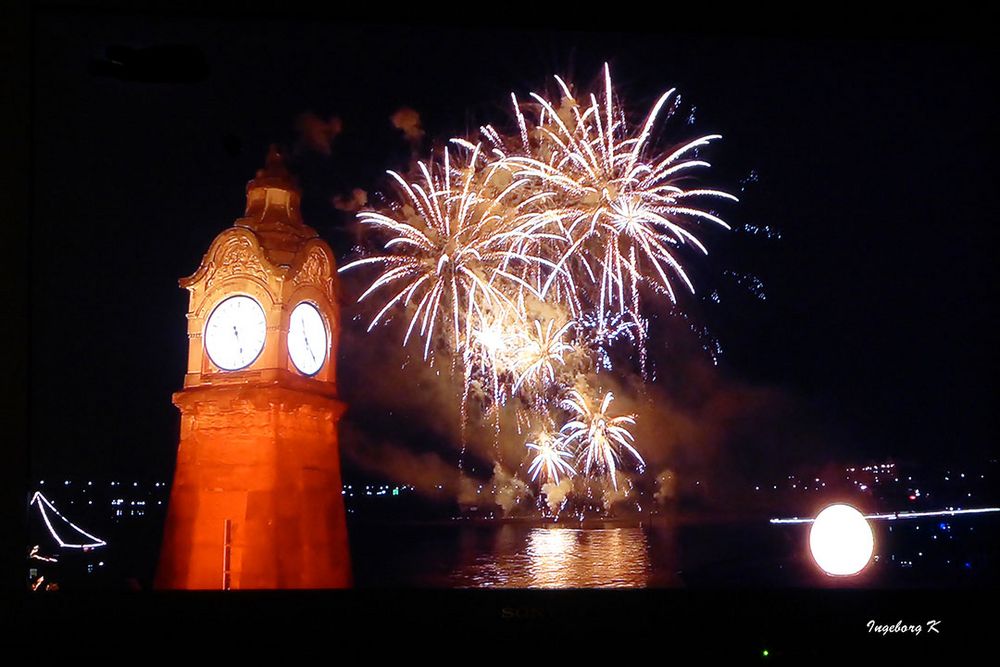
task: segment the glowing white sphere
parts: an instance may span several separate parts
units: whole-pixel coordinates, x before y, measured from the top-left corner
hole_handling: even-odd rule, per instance
[[[813,522],[809,537],[810,549],[813,557],[819,567],[830,576],[849,576],[859,573],[869,562],[874,552],[874,536],[870,525],[861,512],[851,506],[843,504],[834,504],[821,511]]]

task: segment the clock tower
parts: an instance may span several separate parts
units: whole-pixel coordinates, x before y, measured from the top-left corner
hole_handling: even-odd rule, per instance
[[[188,362],[182,390],[172,396],[181,414],[180,440],[156,585],[168,589],[248,589],[349,587],[350,566],[336,426],[345,406],[337,399],[336,358],[339,317],[335,263],[331,249],[301,218],[299,189],[273,145],[263,167],[248,184],[246,214],[214,239],[195,273],[179,282],[190,293],[187,316]]]

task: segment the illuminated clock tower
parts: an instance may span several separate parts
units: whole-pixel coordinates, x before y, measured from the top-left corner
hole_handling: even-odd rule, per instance
[[[335,262],[331,249],[300,217],[300,190],[273,146],[264,167],[248,185],[246,214],[214,239],[197,270],[179,283],[188,290],[188,362],[183,389],[172,396],[181,413],[180,443],[156,585],[168,589],[340,588],[350,585],[350,568],[336,426],[345,406],[337,399],[335,364],[339,323]]]

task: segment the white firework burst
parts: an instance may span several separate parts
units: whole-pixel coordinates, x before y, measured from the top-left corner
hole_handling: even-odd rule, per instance
[[[636,424],[634,415],[611,416],[607,413],[614,396],[608,391],[599,404],[593,403],[574,388],[561,405],[575,416],[560,429],[565,448],[576,448],[578,463],[582,461],[584,474],[590,475],[592,470],[600,475],[608,475],[617,490],[616,471],[619,467],[621,459],[620,450],[626,450],[644,467],[645,462],[633,445],[634,437],[625,426]]]

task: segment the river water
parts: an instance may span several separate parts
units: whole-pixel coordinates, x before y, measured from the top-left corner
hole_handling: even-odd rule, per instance
[[[497,529],[494,549],[474,554],[448,575],[449,584],[460,587],[556,588],[646,587],[653,575],[647,539],[643,529],[636,527],[614,527],[593,529],[536,527],[521,531],[507,524]]]
[[[828,577],[819,572],[808,553],[808,525],[770,525],[766,520],[733,522],[614,522],[587,524],[548,524],[513,522],[475,523],[461,520],[431,524],[352,525],[350,534],[355,585],[359,587],[485,588],[812,587],[838,586],[869,587],[930,587],[973,586],[995,583],[997,521],[992,519],[941,521],[878,522],[876,526],[876,558],[861,575],[849,579]]]
[[[490,523],[474,524],[459,521],[452,524],[413,525],[386,527],[368,526],[352,528],[351,537],[355,582],[357,586],[476,588],[631,588],[683,586],[698,579],[700,571],[706,563],[730,560],[726,549],[741,550],[728,540],[742,540],[742,547],[748,545],[746,532],[731,527],[724,532],[730,537],[721,540],[702,534],[697,552],[679,548],[679,540],[692,537],[690,530],[667,525],[613,524],[592,524],[585,527],[571,524]]]

